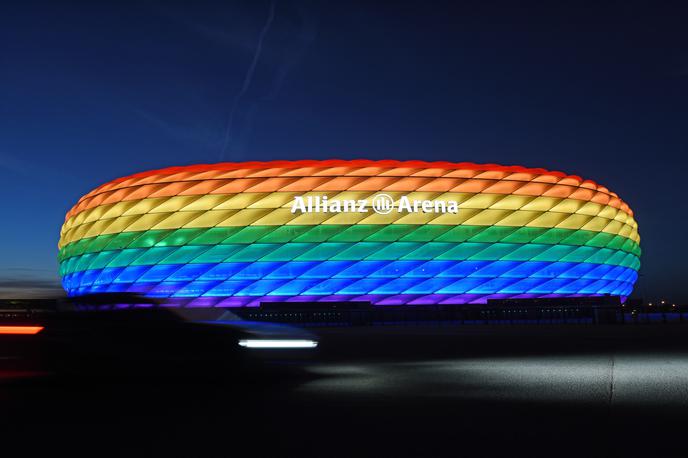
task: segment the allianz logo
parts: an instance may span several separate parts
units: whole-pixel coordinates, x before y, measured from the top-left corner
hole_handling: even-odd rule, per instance
[[[396,201],[387,194],[378,194],[369,199],[355,200],[341,200],[335,199],[329,200],[327,196],[295,196],[291,208],[291,213],[344,213],[349,212],[368,213],[370,207],[377,214],[388,214],[394,211],[398,213],[442,213],[457,214],[459,210],[459,205],[457,201],[447,200],[413,200],[406,196],[402,196]]]

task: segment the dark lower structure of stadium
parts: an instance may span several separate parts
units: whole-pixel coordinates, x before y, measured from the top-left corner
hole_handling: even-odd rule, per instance
[[[402,325],[431,324],[479,325],[484,324],[645,324],[672,324],[688,323],[688,304],[658,303],[646,303],[638,299],[629,299],[622,303],[620,296],[595,296],[597,297],[491,300],[486,304],[438,304],[422,306],[403,306],[385,307],[362,301],[330,302],[266,302],[257,307],[231,309],[235,314],[246,320],[297,323],[308,326],[366,326],[398,324]],[[147,307],[169,308],[156,298],[125,294],[97,294],[72,298],[46,299],[0,299],[0,320],[16,322],[30,321],[36,317],[62,310],[105,310]]]
[[[363,325],[420,322],[453,322],[459,324],[501,323],[507,324],[546,323],[578,323],[611,324],[623,321],[623,305],[619,296],[598,296],[592,297],[533,299],[500,299],[488,300],[487,304],[455,304],[383,307],[362,301],[336,302],[265,302],[256,308],[234,309],[237,314],[248,320],[283,322],[320,325]]]

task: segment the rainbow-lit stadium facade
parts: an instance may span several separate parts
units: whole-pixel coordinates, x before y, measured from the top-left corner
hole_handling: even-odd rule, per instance
[[[162,298],[164,303],[186,306],[252,307],[267,301],[368,301],[377,305],[403,305],[483,303],[492,298],[577,297],[609,294],[625,297],[631,293],[640,264],[639,234],[632,210],[614,193],[590,180],[549,170],[487,164],[409,161],[311,160],[209,164],[169,168],[136,174],[106,183],[82,197],[66,216],[59,243],[60,270],[64,287],[70,297],[99,292],[134,292]],[[316,211],[295,206],[294,201],[308,199],[357,203],[349,209],[332,208]],[[393,201],[391,212],[376,212],[372,205],[381,193]],[[401,210],[403,200],[430,202],[416,211]],[[459,211],[437,211],[437,202],[457,202]]]

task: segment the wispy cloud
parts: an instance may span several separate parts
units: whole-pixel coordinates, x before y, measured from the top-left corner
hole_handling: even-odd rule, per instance
[[[298,30],[295,37],[290,46],[287,46],[281,63],[274,72],[269,89],[265,95],[251,102],[249,107],[246,111],[243,126],[235,142],[233,151],[237,157],[241,157],[245,146],[251,134],[255,118],[261,104],[272,101],[277,97],[289,74],[305,56],[307,51],[314,41],[317,35],[317,23],[311,14],[303,8],[297,8],[296,12],[298,17],[296,26]]]
[[[13,155],[0,151],[0,169],[10,173],[22,176],[30,176],[31,164],[27,161],[19,158]]]
[[[207,8],[187,8],[181,4],[176,6],[168,2],[152,2],[147,5],[152,13],[186,29],[194,35],[205,39],[208,43],[226,48],[239,50],[243,52],[252,52],[255,45],[254,36],[248,37],[243,31],[237,32],[238,27],[246,23],[249,19],[248,9],[237,8],[237,5],[223,5],[226,7],[216,11],[211,11]],[[229,27],[226,23],[229,19],[234,25]]]
[[[35,161],[28,159],[36,156],[26,151],[21,151],[14,153],[9,153],[6,151],[0,151],[0,170],[6,173],[4,174],[12,175],[24,178],[35,178],[40,175],[43,179],[58,179],[70,177],[67,169],[56,167],[47,167],[45,163],[41,167],[37,167]]]
[[[265,38],[271,27],[275,14],[275,4],[274,1],[270,3],[267,19],[259,35],[255,51],[251,62],[246,72],[242,86],[240,90],[236,95],[231,106],[222,146],[220,153],[219,159],[223,160],[232,135],[233,123],[236,110],[241,99],[244,96],[251,84],[256,67],[261,55]]]
[[[169,116],[146,109],[135,109],[135,114],[157,128],[171,138],[183,141],[193,142],[214,153],[214,159],[225,160],[241,160],[252,133],[254,122],[261,107],[268,102],[275,100],[291,72],[303,58],[316,36],[317,27],[312,12],[299,3],[277,3],[271,0],[262,27],[258,30],[252,25],[256,4],[247,9],[232,7],[219,8],[214,15],[207,10],[200,14],[189,14],[166,4],[154,3],[150,5],[155,13],[164,18],[184,27],[193,34],[206,40],[221,52],[223,56],[237,51],[251,53],[251,59],[241,76],[241,84],[225,109],[226,117],[220,120],[215,112],[212,116],[196,116],[197,119],[206,118],[203,122],[191,122],[187,120],[171,120]],[[207,114],[210,106],[218,107],[215,99],[206,101],[203,111]],[[234,56],[231,61],[231,68],[236,69]],[[281,37],[281,40],[273,39],[273,35]],[[256,87],[259,80],[263,87]]]
[[[199,144],[204,147],[211,148],[216,148],[220,142],[219,136],[217,134],[217,126],[210,125],[203,123],[191,125],[187,123],[174,123],[150,111],[138,108],[132,109],[136,115],[152,126],[160,130],[165,134],[174,139],[191,143]]]

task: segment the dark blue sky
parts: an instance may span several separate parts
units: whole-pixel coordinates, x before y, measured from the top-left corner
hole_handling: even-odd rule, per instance
[[[413,159],[488,162],[550,168],[594,179],[618,193],[634,209],[640,228],[643,266],[636,294],[688,301],[688,290],[682,283],[688,251],[682,237],[688,221],[683,193],[688,157],[688,13],[679,2],[548,2],[356,3],[276,2],[271,19],[269,2],[64,2],[34,3],[25,1],[0,7],[0,161],[3,215],[1,228],[0,295],[19,295],[21,289],[57,286],[57,241],[64,214],[82,194],[110,179],[151,168],[224,160],[331,158]]]

